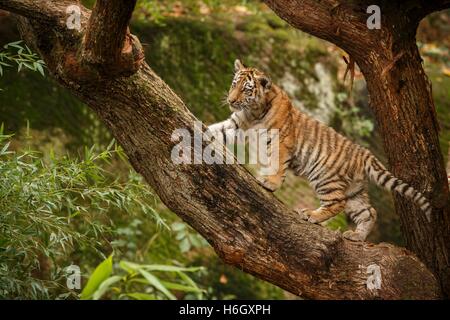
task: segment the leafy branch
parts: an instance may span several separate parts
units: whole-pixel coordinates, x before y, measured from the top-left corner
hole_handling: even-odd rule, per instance
[[[25,68],[30,70],[39,72],[43,76],[45,76],[44,68],[45,64],[35,52],[34,54],[27,45],[23,44],[22,40],[17,41],[9,43],[4,46],[2,51],[0,51],[0,76],[2,76],[4,71],[3,71],[5,67],[13,67],[16,63],[18,72]]]
[[[151,218],[159,225],[165,225],[164,221],[153,208],[154,196],[138,175],[132,172],[125,181],[110,178],[111,174],[102,167],[101,163],[110,161],[114,154],[120,154],[120,148],[112,142],[106,151],[95,153],[92,148],[86,150],[84,159],[80,160],[67,156],[56,156],[51,152],[50,159],[44,159],[41,153],[31,150],[17,152],[10,149],[11,135],[4,135],[2,125],[0,131],[0,174],[2,183],[0,187],[0,298],[8,298],[15,297],[39,299],[48,297],[55,292],[65,293],[65,297],[76,294],[68,291],[64,284],[65,272],[58,266],[70,263],[76,254],[102,254],[101,249],[110,247],[110,238],[115,235],[113,216],[116,213]]]
[[[107,295],[111,295],[118,294],[118,299],[153,300],[167,299],[174,300],[178,299],[173,292],[178,292],[186,294],[193,294],[197,299],[202,299],[205,290],[200,289],[186,273],[198,272],[204,269],[200,267],[182,267],[165,265],[149,264],[137,264],[121,260],[114,275],[113,260],[112,255],[100,263],[91,275],[81,294],[81,299],[90,299],[97,300]]]

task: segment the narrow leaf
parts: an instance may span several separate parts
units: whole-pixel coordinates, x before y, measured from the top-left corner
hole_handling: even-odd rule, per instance
[[[87,283],[81,294],[81,299],[90,299],[102,283],[104,281],[111,275],[112,271],[112,259],[113,255],[111,255],[100,264],[99,264],[92,274]]]

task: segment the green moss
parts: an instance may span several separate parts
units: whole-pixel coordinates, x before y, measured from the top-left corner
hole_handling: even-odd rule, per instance
[[[136,23],[133,27],[135,33],[139,34],[141,41],[146,45],[147,60],[150,65],[188,105],[193,113],[201,119],[212,121],[218,118],[225,118],[228,114],[228,108],[221,107],[220,103],[225,96],[230,79],[234,54],[233,49],[236,49],[236,44],[231,36],[218,26],[209,26],[199,21],[186,19],[179,19],[173,20],[167,19],[164,26],[153,24]]]
[[[209,123],[226,118],[230,112],[224,101],[233,75],[233,61],[237,58],[243,59],[247,64],[258,67],[266,71],[277,84],[288,70],[301,84],[297,94],[311,109],[316,103],[316,97],[307,90],[303,80],[308,77],[314,77],[313,66],[315,61],[326,54],[320,41],[296,31],[272,13],[265,12],[237,18],[232,24],[228,13],[220,13],[200,19],[197,17],[165,18],[163,24],[152,22],[135,21],[132,26],[132,31],[139,36],[146,50],[147,60],[151,66],[174,90],[183,99],[194,114],[204,122]],[[4,89],[0,94],[0,102],[2,114],[1,121],[5,122],[9,131],[18,132],[28,119],[34,129],[62,128],[68,135],[73,137],[73,144],[108,143],[109,135],[91,111],[65,90],[51,80],[32,73],[17,73],[10,71],[5,76],[0,78],[0,87]]]
[[[287,70],[300,82],[307,77],[314,77],[313,65],[319,59],[325,56],[325,49],[319,41],[289,28],[280,19],[274,28],[267,23],[268,15],[252,15],[231,24],[225,18],[217,17],[200,20],[187,17],[179,18],[166,18],[163,25],[156,23],[135,22],[132,29],[140,38],[146,48],[147,61],[151,66],[182,98],[197,117],[208,123],[227,117],[230,112],[223,102],[228,90],[233,74],[233,61],[240,57],[246,64],[260,68],[268,73],[276,83],[283,77]],[[308,105],[315,105],[315,97],[302,84],[299,95],[304,99],[312,102]],[[273,26],[278,18],[269,15]]]

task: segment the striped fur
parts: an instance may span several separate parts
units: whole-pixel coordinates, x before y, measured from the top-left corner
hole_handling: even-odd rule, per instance
[[[370,203],[367,188],[367,180],[371,179],[378,185],[412,199],[426,214],[429,220],[431,209],[430,204],[422,194],[406,183],[392,175],[370,151],[352,142],[329,127],[301,112],[292,105],[286,93],[277,86],[272,84],[270,79],[259,70],[246,67],[237,59],[235,65],[235,75],[227,98],[232,114],[228,120],[209,126],[210,131],[223,132],[232,129],[262,128],[279,130],[279,170],[275,175],[259,177],[260,182],[268,189],[274,191],[280,187],[286,175],[287,170],[293,170],[296,175],[306,176],[321,202],[321,207],[315,210],[300,210],[301,214],[312,223],[321,223],[344,211],[356,225],[356,230],[344,232],[344,237],[356,241],[365,240],[375,224],[377,213]]]

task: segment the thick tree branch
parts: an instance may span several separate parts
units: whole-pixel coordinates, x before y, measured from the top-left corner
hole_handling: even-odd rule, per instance
[[[129,32],[128,25],[136,4],[136,0],[97,0],[94,8],[90,17],[86,31],[82,56],[83,61],[96,67],[101,74],[112,76],[131,74],[137,71],[144,58],[140,44],[134,51],[133,42],[140,43],[137,39],[132,37]]]
[[[335,44],[346,51],[351,55],[367,57],[371,54],[383,55],[387,63],[394,58],[388,53],[396,38],[404,36],[416,28],[421,20],[430,13],[450,7],[450,0],[436,0],[432,1],[424,0],[395,1],[383,0],[362,0],[356,1],[334,0],[263,0],[267,5],[278,15],[294,27]],[[383,28],[379,30],[375,29],[371,30],[367,28],[367,21],[371,14],[367,12],[367,8],[372,5],[378,5],[381,9],[382,24]],[[393,20],[397,20],[393,29],[389,29]],[[373,48],[383,49],[374,53]],[[415,37],[415,32],[410,36]]]
[[[352,2],[348,1],[325,0],[321,1],[313,0],[265,0],[264,2],[278,15],[296,28],[308,33],[336,44],[351,54],[353,52],[366,52],[372,41],[374,41],[374,36],[367,37],[367,19],[369,15],[365,13],[365,7],[359,7]]]
[[[63,20],[65,15],[65,8],[71,4],[73,4],[73,1],[68,1],[64,0],[55,2],[50,0],[0,0],[0,8],[7,11],[38,21],[42,23],[50,24],[54,26],[58,24],[62,25]]]
[[[72,72],[81,68],[73,53],[75,48],[83,46],[83,38],[76,34],[69,37],[47,25],[21,20],[21,29],[26,40],[37,48],[58,81],[93,109],[123,147],[133,166],[148,182],[168,207],[204,236],[226,262],[305,298],[326,299],[412,299],[416,298],[431,299],[440,297],[439,287],[434,277],[416,257],[405,249],[386,244],[355,243],[342,239],[340,233],[302,221],[295,213],[289,210],[271,194],[262,189],[256,181],[243,167],[235,165],[175,165],[171,158],[171,151],[176,143],[172,139],[172,133],[178,128],[192,128],[195,119],[180,99],[145,63],[132,77],[106,77],[101,82],[89,81]],[[369,266],[379,267],[381,278],[381,288],[371,290],[366,286],[372,275],[368,274]]]
[[[54,1],[48,0],[0,0],[0,8],[27,18],[33,24],[44,24],[78,39],[84,37],[83,46],[74,48],[82,54],[73,51],[66,59],[66,63],[74,67],[75,61],[78,66],[75,70],[71,68],[72,77],[85,81],[97,81],[106,76],[113,77],[130,75],[136,72],[144,59],[143,49],[138,39],[129,32],[128,25],[137,0],[126,1],[122,0],[105,0],[97,1],[92,15],[88,14],[86,9],[77,1],[69,0]],[[67,12],[67,8],[77,5],[81,10],[81,30],[67,30],[67,21],[71,12]],[[41,37],[49,39],[53,36],[49,34],[42,34]],[[53,42],[60,41],[55,38]]]
[[[421,210],[410,201],[400,196],[395,196],[396,209],[401,219],[403,232],[408,248],[414,251],[438,277],[445,296],[450,297],[450,198],[442,154],[440,150],[438,135],[439,131],[430,83],[423,69],[422,62],[416,43],[416,31],[420,21],[426,14],[448,7],[449,0],[430,1],[420,0],[398,1],[380,0],[376,1],[368,0],[353,1],[347,5],[348,1],[320,0],[265,0],[267,4],[282,18],[295,27],[329,41],[346,50],[358,64],[366,79],[370,98],[370,103],[375,115],[378,128],[383,139],[391,170],[397,176],[406,181],[425,194],[433,205],[432,223],[427,223]],[[380,5],[382,21],[380,30],[370,30],[366,25],[367,7],[373,4]],[[346,30],[336,34],[337,28]]]
[[[439,296],[439,290],[434,278],[419,260],[405,250],[385,244],[375,246],[367,243],[353,243],[342,239],[340,234],[315,225],[303,222],[270,194],[262,189],[245,169],[239,166],[175,165],[170,156],[174,144],[171,140],[171,134],[175,129],[191,127],[195,119],[178,97],[147,66],[130,79],[106,83],[96,87],[95,94],[85,88],[75,93],[97,112],[123,147],[136,171],[143,175],[168,207],[182,218],[207,239],[224,261],[305,298],[326,299],[366,299],[435,298]],[[380,267],[383,285],[380,290],[369,290],[366,285],[370,275],[366,272],[371,264]]]

